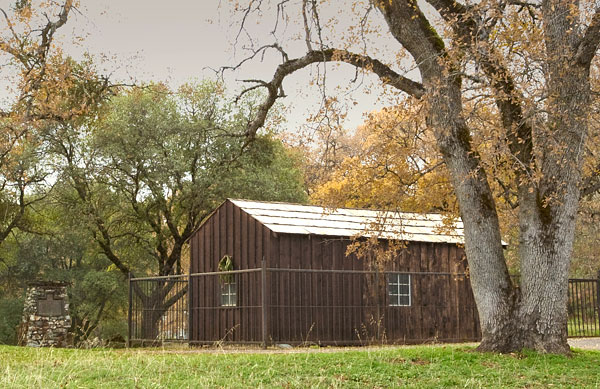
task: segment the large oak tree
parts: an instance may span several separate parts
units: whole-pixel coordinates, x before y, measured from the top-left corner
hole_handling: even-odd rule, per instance
[[[234,5],[240,16],[240,41],[248,35],[252,51],[248,59],[256,59],[273,49],[280,55],[281,61],[270,79],[256,82],[252,88],[263,88],[269,93],[247,129],[247,137],[252,138],[277,99],[284,96],[282,82],[296,71],[309,67],[325,69],[328,62],[345,63],[376,75],[382,84],[424,102],[427,127],[433,134],[449,175],[465,226],[466,249],[473,289],[479,312],[483,339],[478,349],[505,352],[529,348],[545,352],[565,353],[569,351],[567,340],[567,278],[573,244],[575,223],[580,196],[597,187],[594,176],[584,180],[583,171],[592,99],[590,72],[600,39],[600,10],[594,1],[534,0],[527,1],[382,0],[334,2],[310,0],[280,1],[275,5],[259,0],[251,0]],[[502,247],[497,207],[490,183],[494,178],[486,168],[473,141],[481,127],[473,126],[466,101],[484,103],[496,117],[493,140],[498,154],[514,173],[510,185],[519,209],[521,280],[518,286],[511,283]],[[252,39],[252,17],[265,19],[271,9],[275,20],[270,42],[258,43]],[[305,33],[294,42],[286,33],[285,20],[298,20]],[[344,19],[323,16],[324,9],[333,7],[338,12],[360,15],[350,26]],[[399,49],[391,48],[402,60],[392,60],[382,45],[392,41],[400,44]],[[305,53],[292,57],[285,49],[296,50],[298,41],[303,42]]]

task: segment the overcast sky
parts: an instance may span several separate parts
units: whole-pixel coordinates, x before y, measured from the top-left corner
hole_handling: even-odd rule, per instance
[[[152,80],[167,81],[173,88],[189,80],[214,77],[213,69],[236,63],[241,58],[239,49],[236,54],[231,47],[237,32],[228,9],[230,3],[225,0],[203,0],[82,0],[78,13],[74,13],[66,26],[61,29],[62,40],[67,52],[76,57],[87,51],[96,56],[106,56],[108,59],[103,66],[117,80],[133,79],[137,82],[146,82]],[[288,97],[281,101],[289,108],[287,116],[290,130],[301,125],[309,113],[318,109],[320,102],[319,89],[307,87],[310,71],[304,69],[283,83]],[[270,79],[277,64],[277,58],[268,58],[262,63],[256,62],[246,67],[243,73],[229,74],[226,80],[229,90],[238,90],[242,87],[239,78],[259,78]],[[382,107],[385,103],[377,102],[378,93],[367,94],[361,89],[353,95],[357,102],[350,111],[346,126],[352,128],[360,124],[364,113]],[[354,75],[353,69],[343,68],[341,72],[328,69],[328,91],[333,95],[337,86],[346,86]],[[80,35],[86,32],[81,48],[70,45],[69,35]],[[271,26],[266,25],[255,27],[267,37]],[[4,9],[15,1],[0,0]]]

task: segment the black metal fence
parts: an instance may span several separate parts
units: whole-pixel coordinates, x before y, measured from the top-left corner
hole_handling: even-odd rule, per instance
[[[427,340],[451,341],[472,340],[478,337],[478,319],[468,279],[464,274],[411,272],[412,273],[264,268],[237,271],[204,273],[165,277],[130,278],[129,340],[136,342],[177,341],[201,344],[218,342],[257,343],[283,342],[293,344],[364,344],[376,342],[398,342],[409,343]],[[600,279],[570,279],[568,293],[568,336],[573,337],[587,337],[600,336]]]
[[[600,336],[600,278],[596,279],[570,279],[568,293],[568,335],[571,337],[596,337]]]
[[[129,300],[128,323],[129,341],[153,342],[158,341],[187,341],[188,337],[189,310],[187,293],[189,280],[187,275],[175,276],[136,278],[129,278]]]

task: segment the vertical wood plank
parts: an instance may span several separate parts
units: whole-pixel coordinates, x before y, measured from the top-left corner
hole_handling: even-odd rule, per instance
[[[342,299],[343,287],[341,280],[341,274],[332,274],[331,280],[332,298],[331,305],[336,308],[331,309],[333,325],[333,329],[332,340],[344,340],[339,337],[343,333],[342,326],[343,319],[342,315],[342,311],[339,307],[343,305]],[[343,244],[341,240],[336,240],[332,248],[333,268],[335,270],[339,270],[343,268],[343,263],[345,255],[343,248]]]
[[[195,273],[197,264],[199,259],[198,252],[198,244],[199,234],[197,233],[192,236],[190,244],[190,260],[188,272],[188,289],[187,293],[188,299],[188,315],[189,321],[187,332],[188,330],[188,340],[191,341],[195,340],[195,336],[194,332],[196,327],[195,319],[195,310],[191,309],[196,303],[194,293],[194,285],[192,285],[193,281],[189,275]]]
[[[256,221],[252,216],[248,215],[247,220],[247,257],[246,268],[256,268],[261,266],[257,266],[256,257],[257,253],[256,228]],[[256,309],[250,310],[250,321],[255,328],[254,331],[260,333],[260,313]],[[248,291],[250,300],[253,306],[259,306],[260,304],[258,288],[252,288]]]
[[[255,253],[255,260],[254,264],[251,268],[258,268],[262,266],[263,247],[262,224],[255,219],[254,220],[255,242],[256,242]]]
[[[233,257],[234,253],[235,230],[234,219],[234,207],[231,202],[227,201],[226,204],[226,229],[227,233],[226,238],[227,254]]]
[[[263,246],[263,252],[265,256],[265,265],[267,268],[270,267],[272,251],[271,244],[271,239],[272,235],[271,230],[263,226],[263,233],[262,231],[264,241]],[[267,306],[266,315],[267,337],[267,341],[270,335],[271,321],[270,310],[268,306],[269,302],[271,299],[272,279],[271,274],[267,271],[266,278],[266,293],[265,297]]]
[[[211,271],[218,271],[219,252],[220,240],[220,223],[221,209],[219,208],[211,220],[212,222],[212,233],[213,231],[211,250],[211,262],[210,260]],[[215,305],[218,309],[215,309],[215,328],[214,339],[222,339],[222,332],[221,328],[223,327],[222,314],[222,310],[219,308],[220,304],[220,285],[216,276],[212,276],[211,279],[214,289]]]
[[[281,324],[280,331],[281,341],[289,341],[291,337],[290,329],[291,317],[289,308],[291,300],[290,298],[292,293],[290,289],[290,275],[288,272],[284,272],[279,274],[281,279],[280,288],[280,300],[279,319]],[[284,233],[280,238],[280,267],[286,269],[290,269],[290,235]]]
[[[226,201],[225,206],[225,222],[226,226],[225,230],[226,234],[225,239],[225,247],[222,254],[223,255],[227,254],[233,258],[234,265],[234,269],[239,269],[239,265],[236,265],[234,255],[234,227],[233,222],[234,214],[233,205],[230,201]],[[243,326],[240,325],[241,315],[240,317],[241,309],[232,309],[228,318],[228,328],[234,328],[230,336],[232,340],[239,340],[242,336]],[[235,275],[237,286],[237,305],[243,304],[243,300],[241,297],[240,293],[243,287],[242,275]]]
[[[312,314],[314,325],[314,331],[316,339],[320,341],[323,337],[322,326],[322,318],[320,314],[322,302],[321,289],[321,275],[317,273],[312,273],[312,293],[313,297],[312,310]],[[321,254],[321,250],[324,243],[324,237],[315,238],[312,239],[312,269],[322,269]]]
[[[299,313],[303,319],[301,323],[301,335],[305,341],[309,342],[312,337],[310,331],[312,320],[310,309],[311,303],[312,297],[312,293],[310,273],[301,273],[302,290],[300,303],[303,307]],[[311,246],[313,237],[309,235],[302,240],[301,245],[301,269],[310,269],[311,263]]]
[[[281,325],[278,314],[279,310],[278,306],[281,304],[280,295],[280,273],[276,272],[270,273],[271,280],[269,284],[270,288],[269,316],[270,328],[269,326],[270,336],[275,340],[279,340],[279,329]],[[276,235],[275,233],[271,233],[271,237],[270,242],[271,250],[270,267],[275,268],[280,268],[280,235]]]
[[[212,252],[213,238],[212,234],[213,228],[213,220],[211,219],[205,224],[205,251],[204,272],[208,272],[212,271]],[[214,334],[216,322],[216,310],[213,309],[203,311],[204,321],[204,337],[206,340],[210,340],[214,339]],[[204,307],[214,307],[213,298],[214,300],[214,292],[212,277],[202,277],[203,289],[203,293]]]
[[[290,280],[291,306],[290,310],[291,324],[291,339],[295,341],[300,341],[301,337],[302,327],[301,322],[302,318],[299,314],[299,310],[301,298],[303,291],[302,286],[299,280],[300,273],[295,272],[290,274]],[[300,235],[292,235],[292,238],[290,242],[290,268],[296,269],[300,268],[301,258],[302,240],[306,238],[306,236]]]
[[[414,292],[415,308],[413,311],[413,320],[415,324],[413,335],[415,339],[422,339],[426,333],[425,324],[422,319],[422,314],[423,306],[425,303],[424,293],[421,287],[422,275],[416,275],[413,277],[414,285]],[[422,271],[421,258],[421,245],[417,242],[411,242],[411,250],[412,262],[415,266],[415,271]]]
[[[262,267],[263,252],[263,243],[262,228],[262,224],[255,219],[254,218],[255,243],[255,262],[252,268],[257,268]],[[260,306],[262,302],[262,288],[253,288],[256,302],[256,306]],[[262,336],[262,312],[259,310],[254,310],[255,314],[255,323],[261,323],[261,338]]]
[[[235,269],[244,269],[242,257],[242,243],[243,239],[241,234],[242,228],[241,213],[242,213],[241,209],[233,204],[231,210],[232,230],[231,236],[232,246],[232,254]],[[249,319],[248,310],[246,306],[250,305],[248,292],[251,287],[250,278],[246,276],[240,279],[247,282],[241,282],[237,289],[238,295],[238,305],[242,305],[239,310],[239,320],[240,326],[239,330],[242,340],[246,340],[250,339],[249,326]]]
[[[227,246],[227,209],[226,204],[220,208],[219,217],[219,245],[218,249],[217,260],[219,260],[226,254]]]

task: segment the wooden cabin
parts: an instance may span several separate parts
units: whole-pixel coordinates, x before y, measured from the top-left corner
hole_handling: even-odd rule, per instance
[[[434,341],[474,341],[480,338],[478,316],[469,281],[463,243],[462,222],[445,223],[441,215],[386,212],[355,209],[331,209],[295,204],[228,199],[213,212],[192,237],[191,245],[189,305],[189,342],[200,344],[219,342],[342,345],[378,343],[418,343]],[[360,241],[363,253],[360,258],[347,247]],[[364,245],[369,237],[377,237],[379,251]],[[387,250],[391,246],[397,247],[395,252]]]

